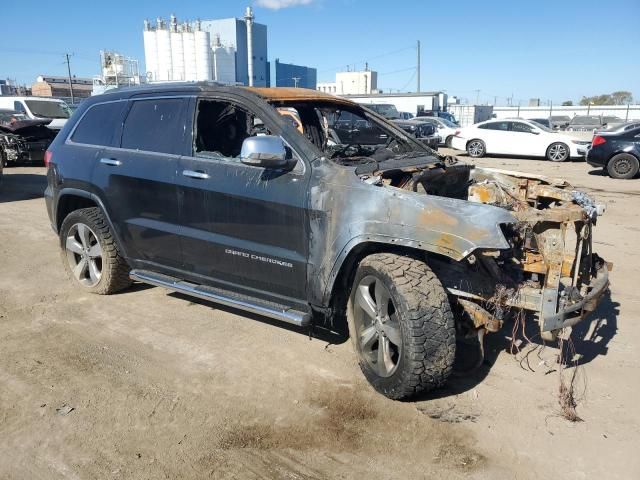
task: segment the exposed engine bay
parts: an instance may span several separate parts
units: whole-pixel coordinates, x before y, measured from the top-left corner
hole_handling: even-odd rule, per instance
[[[44,159],[44,154],[48,147],[55,137],[57,132],[45,126],[51,122],[51,119],[41,120],[34,120],[22,119],[18,113],[11,116],[0,115],[0,157],[5,163],[30,162],[42,162]]]

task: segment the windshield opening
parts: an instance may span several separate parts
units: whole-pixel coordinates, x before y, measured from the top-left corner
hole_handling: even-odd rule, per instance
[[[25,102],[33,114],[33,116],[56,119],[69,119],[71,112],[67,105],[63,102],[56,101],[36,100],[26,100]]]
[[[398,157],[438,155],[419,141],[408,136],[396,127],[373,117],[363,108],[368,106],[348,105],[326,101],[272,102],[282,116],[283,106],[295,114],[300,123],[300,128],[295,128],[320,150],[328,158],[342,164],[364,162],[373,160],[380,161]]]

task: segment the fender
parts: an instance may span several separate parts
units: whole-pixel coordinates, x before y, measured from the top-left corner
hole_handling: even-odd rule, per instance
[[[459,262],[478,248],[496,250],[510,248],[501,230],[501,224],[516,223],[517,219],[507,210],[495,206],[413,192],[392,187],[369,185],[360,180],[351,168],[338,166],[328,161],[314,167],[314,175],[318,175],[318,182],[313,182],[310,191],[310,237],[308,278],[310,303],[322,306],[328,306],[333,286],[344,262],[356,246],[366,243],[380,243],[392,246],[402,246],[439,254]]]
[[[58,211],[60,200],[65,196],[75,196],[88,199],[94,202],[101,210],[103,214],[111,232],[117,241],[119,248],[125,258],[128,258],[127,253],[118,233],[114,226],[109,214],[102,201],[96,194],[80,189],[67,187],[60,190],[59,194],[56,201],[53,209],[54,217],[53,226],[58,226]],[[56,234],[58,232],[56,227]]]

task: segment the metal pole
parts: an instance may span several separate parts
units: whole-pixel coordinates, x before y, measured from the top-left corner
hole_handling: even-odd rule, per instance
[[[420,46],[420,42],[418,39],[417,44],[417,93],[420,93],[421,89],[421,61]]]
[[[552,100],[550,100],[550,112],[549,116],[551,117],[552,116],[553,106]]]
[[[66,61],[68,69],[68,76],[70,93],[71,99],[71,103],[74,104],[74,96],[72,84],[72,80],[70,66],[69,53],[65,54],[66,58]]]
[[[298,88],[298,83],[301,78],[302,77],[292,77],[292,78],[294,82],[294,87],[297,88]]]
[[[629,117],[629,112],[630,106],[629,102],[627,106],[626,113],[625,122],[627,122]]]

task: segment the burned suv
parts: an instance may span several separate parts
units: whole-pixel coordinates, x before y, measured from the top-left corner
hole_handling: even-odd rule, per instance
[[[46,127],[52,119],[29,119],[23,114],[15,111],[0,109],[0,161],[5,165],[21,162],[35,162],[42,163],[45,152],[55,136],[56,132]]]
[[[164,84],[113,91],[87,100],[57,136],[46,155],[48,184],[45,194],[51,224],[59,236],[65,267],[82,289],[107,295],[140,281],[301,326],[320,324],[334,329],[347,325],[361,368],[371,384],[382,394],[397,400],[442,385],[452,371],[457,337],[479,337],[497,330],[510,316],[528,314],[546,338],[586,317],[608,285],[607,264],[592,250],[592,230],[602,209],[587,196],[562,181],[504,171],[478,168],[438,154],[377,114],[347,100],[305,89],[228,87],[214,84]],[[329,120],[344,111],[378,128],[379,145],[361,145],[330,131]],[[295,127],[282,112],[296,112],[302,128]]]

